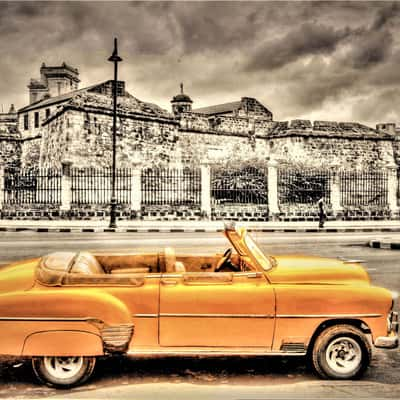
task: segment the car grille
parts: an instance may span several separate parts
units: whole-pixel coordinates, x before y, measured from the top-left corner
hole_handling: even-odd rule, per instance
[[[129,343],[134,331],[134,327],[133,324],[122,324],[124,325],[110,326],[106,327],[101,330],[101,335],[104,344],[104,348],[109,351],[123,351],[127,350]]]

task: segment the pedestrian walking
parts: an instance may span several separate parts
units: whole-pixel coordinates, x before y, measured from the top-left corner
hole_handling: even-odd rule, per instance
[[[324,197],[322,197],[318,200],[319,216],[319,228],[323,228],[326,219],[325,206],[325,202]]]

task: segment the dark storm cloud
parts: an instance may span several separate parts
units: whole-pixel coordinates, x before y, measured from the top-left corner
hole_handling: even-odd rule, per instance
[[[179,89],[179,82],[185,82],[185,90],[193,98],[195,107],[235,100],[243,96],[255,96],[274,112],[276,119],[285,119],[290,117],[351,120],[361,118],[363,122],[372,122],[395,114],[373,109],[374,97],[389,107],[382,97],[391,90],[396,91],[400,81],[398,66],[400,62],[399,3],[389,2],[246,2],[0,2],[0,51],[2,55],[0,63],[0,102],[6,108],[13,101],[19,108],[26,104],[28,79],[38,77],[40,64],[57,65],[64,61],[80,69],[81,87],[108,79],[112,74],[112,66],[106,61],[111,51],[113,37],[118,36],[120,53],[124,60],[120,66],[120,75],[133,95],[169,108],[169,100]]]
[[[253,71],[263,69],[271,69],[278,68],[299,58],[307,55],[320,54],[329,54],[334,50],[340,41],[349,36],[350,32],[349,28],[341,29],[335,29],[331,27],[318,24],[304,23],[301,26],[291,31],[284,36],[276,40],[267,40],[260,46],[252,56],[246,65],[246,70]]]
[[[392,3],[387,6],[382,8],[378,11],[372,27],[373,30],[377,30],[387,26],[387,24],[397,17],[399,16],[400,10],[400,5],[397,3]]]
[[[363,69],[382,62],[388,58],[391,54],[393,42],[392,34],[389,31],[385,30],[383,31],[370,31],[359,36],[352,44],[352,51],[347,54],[347,60],[354,68]]]
[[[362,120],[393,121],[393,117],[398,116],[398,105],[400,102],[400,90],[389,88],[373,94],[372,93],[365,97],[354,105],[353,112],[356,117]],[[398,119],[394,121],[398,123]]]
[[[399,16],[400,7],[398,3],[393,3],[378,10],[373,22],[370,27],[363,27],[358,29],[353,32],[353,39],[351,42],[350,50],[346,53],[345,58],[347,63],[358,69],[363,69],[380,63],[386,60],[391,56],[394,41],[390,28],[391,23]]]

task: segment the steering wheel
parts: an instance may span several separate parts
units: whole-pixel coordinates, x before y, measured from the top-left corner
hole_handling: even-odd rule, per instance
[[[214,271],[216,272],[220,272],[227,262],[229,261],[232,254],[232,249],[230,248],[228,248],[224,253],[220,260],[218,262]]]

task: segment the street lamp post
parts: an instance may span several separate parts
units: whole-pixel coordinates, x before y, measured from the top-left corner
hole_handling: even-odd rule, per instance
[[[116,209],[117,201],[115,192],[116,170],[116,131],[117,109],[117,88],[118,66],[118,62],[122,62],[122,58],[118,56],[117,39],[116,37],[114,40],[114,49],[112,54],[107,60],[114,63],[114,71],[113,94],[113,120],[112,143],[112,171],[111,194],[111,200],[110,221],[109,228],[116,228]]]

